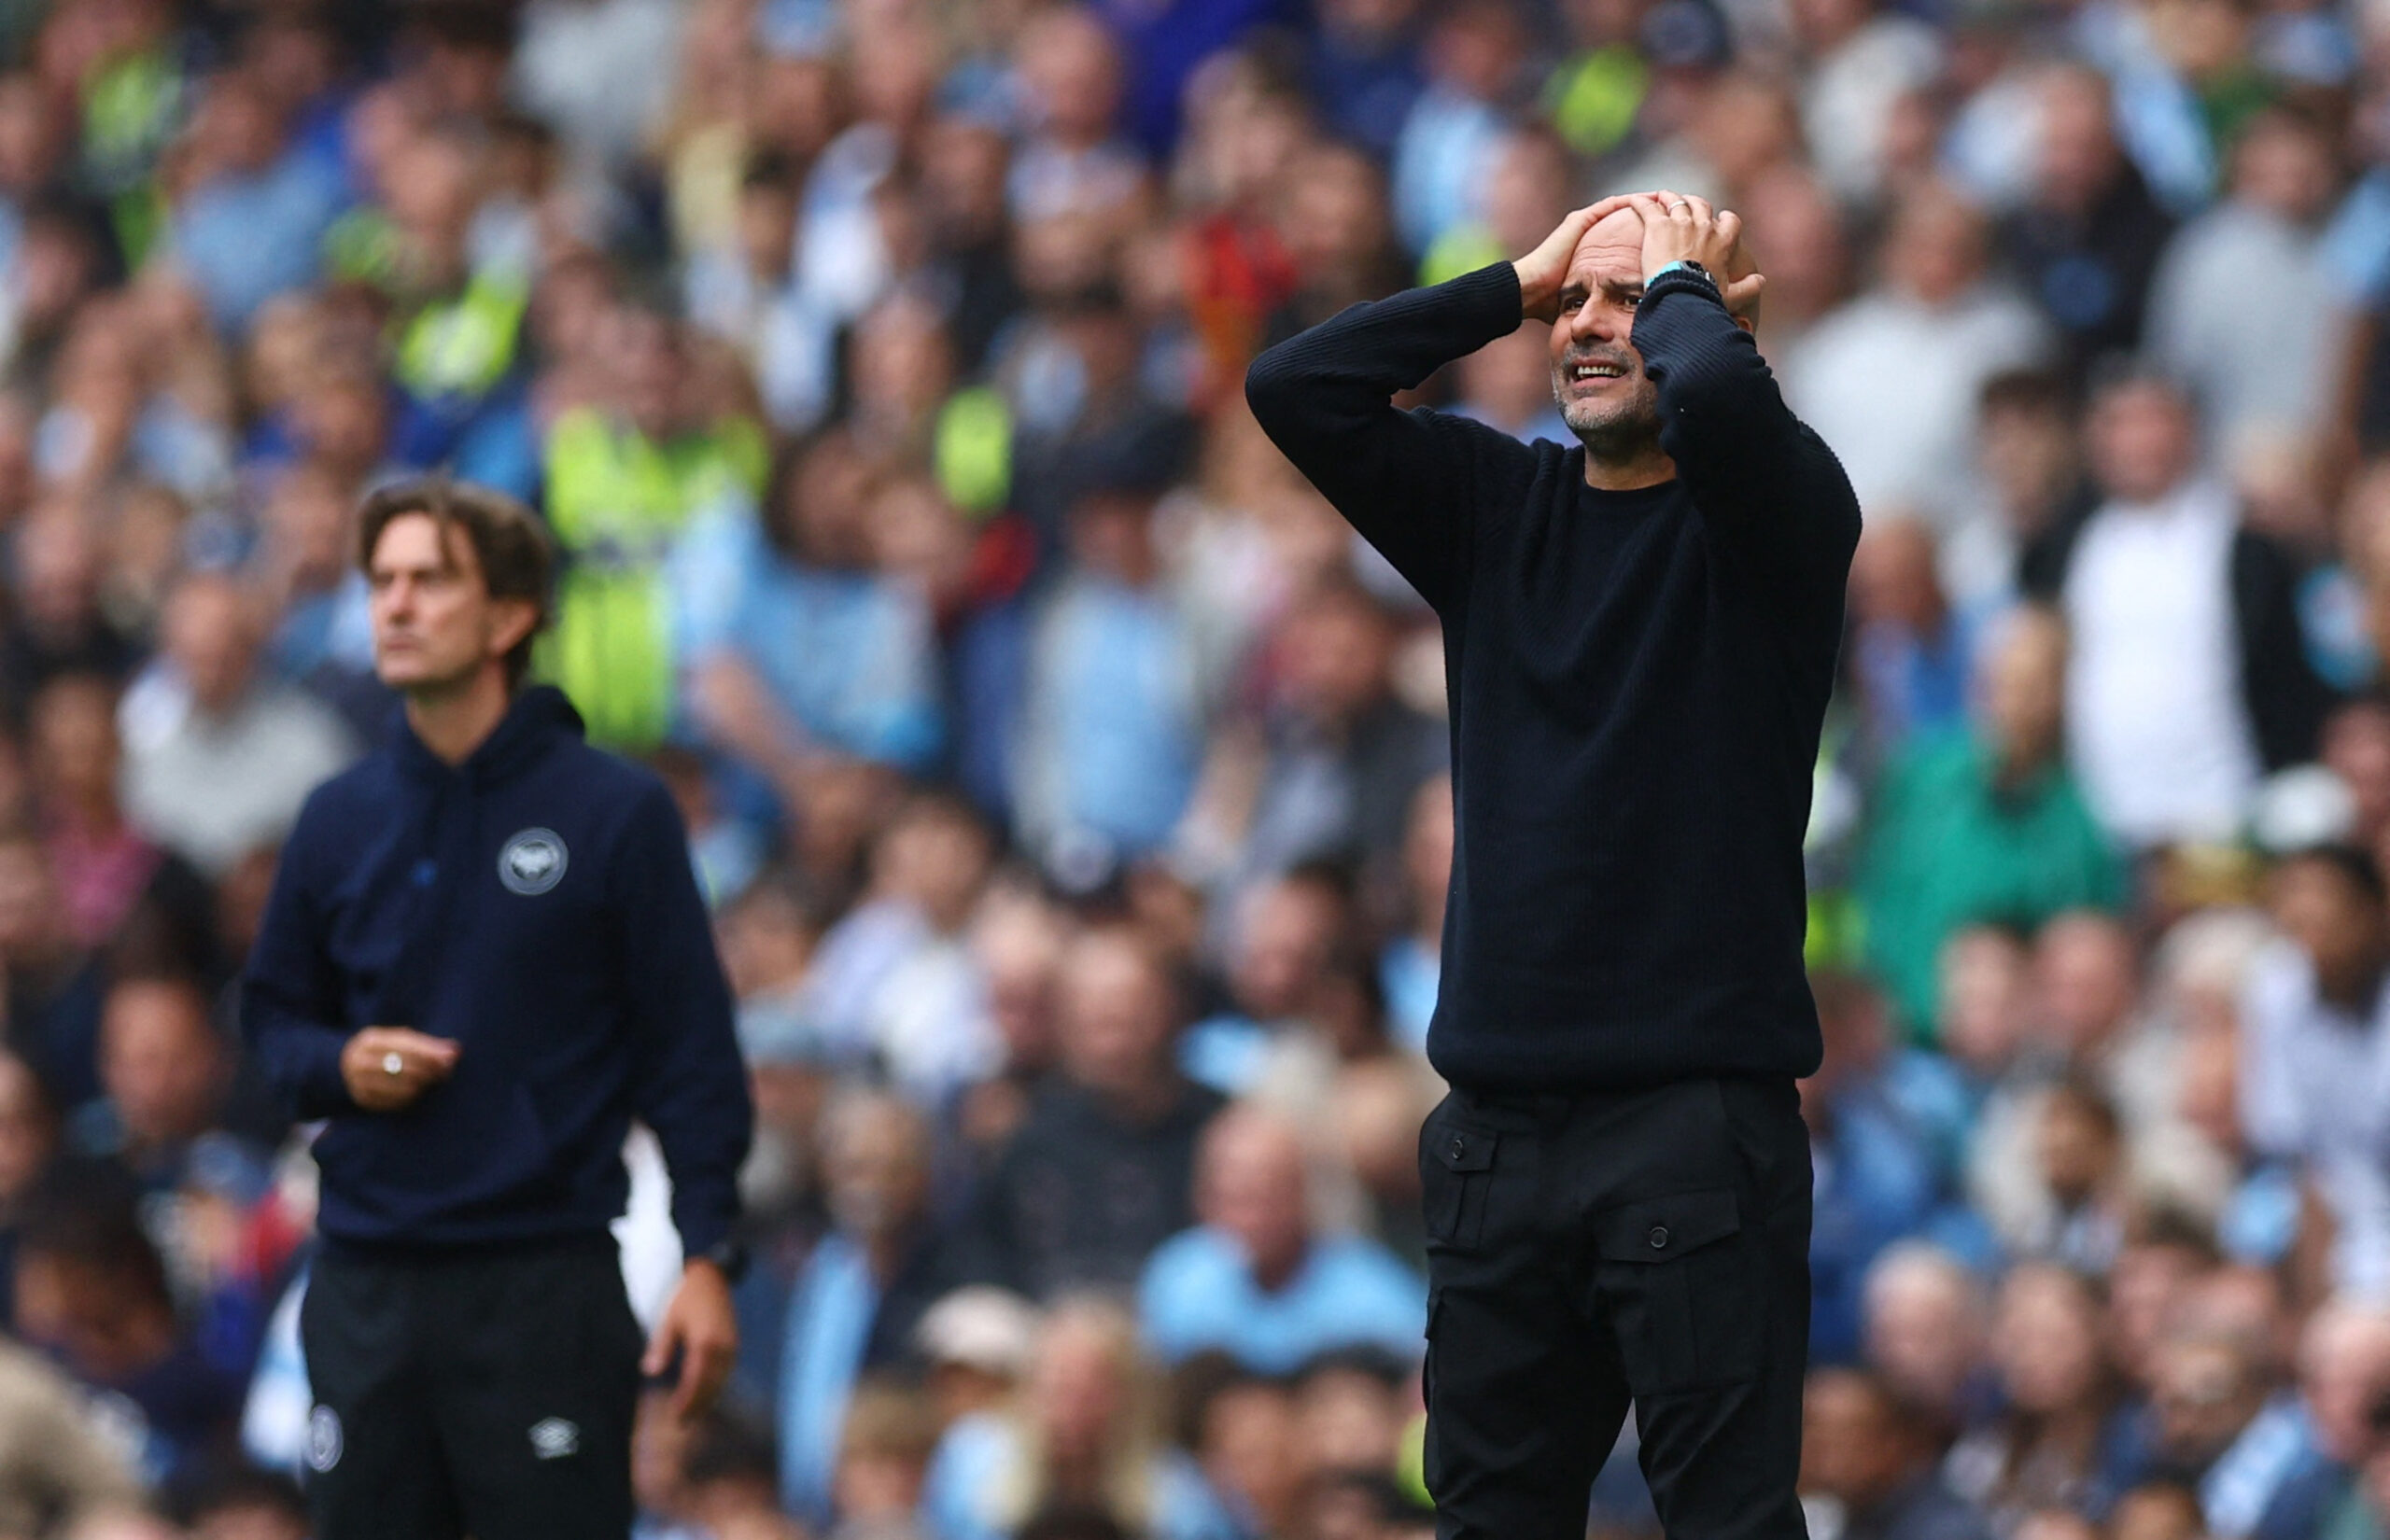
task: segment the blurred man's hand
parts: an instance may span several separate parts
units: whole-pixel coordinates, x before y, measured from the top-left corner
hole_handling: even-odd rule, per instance
[[[721,1267],[708,1259],[692,1259],[685,1267],[682,1278],[655,1329],[641,1366],[651,1379],[665,1373],[678,1353],[681,1368],[671,1399],[671,1412],[684,1422],[702,1415],[715,1401],[732,1368],[738,1346],[738,1330],[730,1286]]]
[[[454,1041],[436,1037],[408,1028],[377,1026],[361,1029],[347,1041],[341,1057],[341,1072],[350,1096],[361,1109],[371,1112],[395,1112],[413,1104],[429,1089],[447,1078],[455,1067],[460,1045]]]

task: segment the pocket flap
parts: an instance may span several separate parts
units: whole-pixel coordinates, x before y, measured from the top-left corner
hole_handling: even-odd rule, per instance
[[[1728,1188],[1671,1195],[1620,1206],[1595,1215],[1594,1227],[1596,1251],[1604,1260],[1626,1263],[1663,1263],[1738,1232],[1740,1222],[1736,1195]]]
[[[1448,1125],[1435,1133],[1434,1154],[1447,1169],[1456,1173],[1484,1171],[1493,1168],[1498,1136],[1492,1132]]]

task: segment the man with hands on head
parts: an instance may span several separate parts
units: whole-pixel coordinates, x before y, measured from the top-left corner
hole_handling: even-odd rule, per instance
[[[522,681],[548,603],[551,549],[534,514],[512,499],[472,486],[426,480],[375,493],[360,513],[359,559],[369,580],[377,673],[405,702],[385,746],[312,794],[288,844],[243,987],[243,1027],[264,1071],[303,1118],[327,1120],[316,1144],[321,1242],[300,1322],[315,1399],[305,1449],[307,1495],[318,1540],[626,1536],[633,1520],[628,1452],[641,1375],[674,1375],[674,1410],[691,1418],[718,1393],[735,1354],[736,1181],[752,1125],[730,1001],[674,802],[654,775],[589,747],[564,695]],[[665,1153],[686,1267],[652,1338],[645,1340],[626,1297],[611,1225],[628,1196],[621,1149],[634,1115],[652,1127]]]
[[[1454,1088],[1421,1135],[1430,1276],[1427,1474],[1443,1540],[1577,1540],[1593,1479],[1633,1404],[1644,1469],[1670,1539],[1795,1540],[1805,1530],[1794,1491],[1808,1315],[1809,1155],[1794,1083],[1819,1067],[1821,1036],[1802,962],[1807,903],[1800,851],[1860,511],[1833,453],[1788,411],[1751,335],[1763,280],[1741,247],[1737,217],[1680,193],[1611,197],[1572,214],[1532,253],[1447,283],[1356,307],[1262,355],[1247,376],[1248,399],[1271,438],[1439,612],[1451,702],[1456,840],[1429,1057]],[[1549,326],[1554,393],[1578,445],[1523,444],[1476,422],[1391,402],[1444,365],[1529,322]]]

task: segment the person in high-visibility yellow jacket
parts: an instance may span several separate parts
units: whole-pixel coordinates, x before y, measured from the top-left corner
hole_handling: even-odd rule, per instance
[[[542,456],[546,515],[565,557],[553,628],[543,639],[536,665],[573,699],[593,740],[631,750],[661,743],[672,725],[677,665],[666,564],[674,545],[698,513],[732,499],[752,502],[769,469],[766,438],[752,418],[693,419],[681,342],[670,323],[650,313],[626,308],[609,319],[604,345],[612,388],[611,401],[560,412],[547,431]]]

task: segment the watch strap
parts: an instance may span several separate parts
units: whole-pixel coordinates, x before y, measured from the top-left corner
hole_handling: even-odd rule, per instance
[[[1715,278],[1701,263],[1689,259],[1679,259],[1666,264],[1647,277],[1645,286],[1647,290],[1662,279],[1674,274],[1680,274],[1696,281],[1713,292],[1717,291],[1719,287]]]

